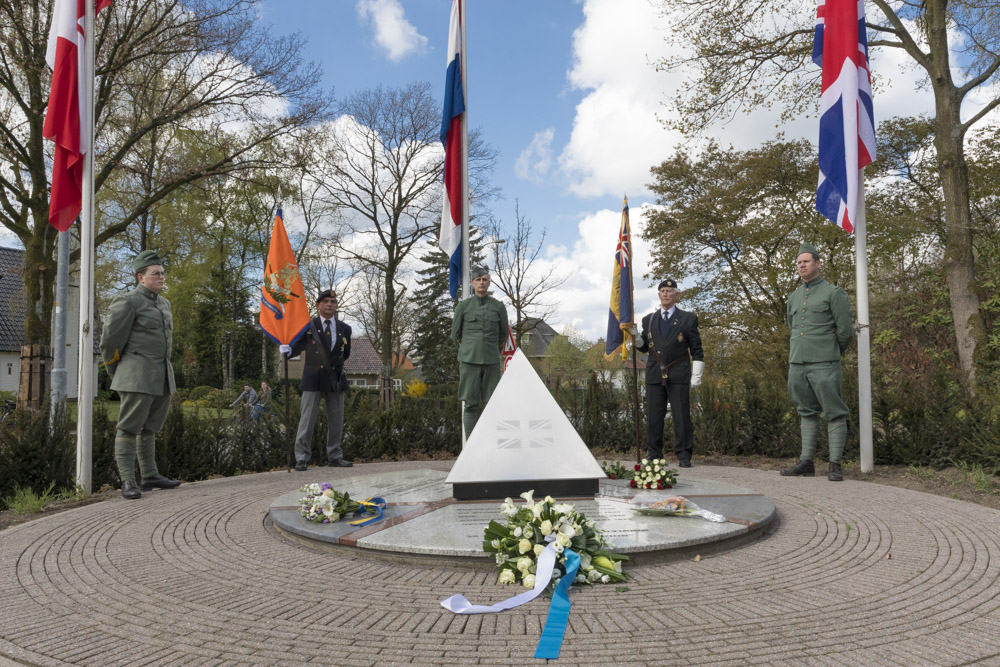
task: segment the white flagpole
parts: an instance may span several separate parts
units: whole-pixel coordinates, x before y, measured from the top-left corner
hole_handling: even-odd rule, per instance
[[[84,161],[82,204],[80,219],[80,290],[78,354],[77,453],[76,482],[89,493],[92,489],[92,431],[93,375],[94,213],[93,164],[94,142],[95,0],[86,0],[84,28],[85,46],[85,73],[83,89],[85,100],[86,120],[81,130],[86,138],[86,150]]]
[[[866,219],[864,173],[864,168],[858,170],[859,189],[857,217],[855,229],[856,251],[856,290],[858,333],[859,430],[861,469],[862,474],[873,472],[872,404],[869,299],[866,230]]]
[[[470,260],[469,205],[469,189],[468,122],[469,100],[466,49],[466,0],[460,0],[461,47],[460,52],[460,67],[462,82],[462,88],[465,99],[465,110],[462,115],[462,149],[462,191],[462,238],[461,242],[462,252],[462,273],[461,280],[462,286],[461,299],[471,296]]]

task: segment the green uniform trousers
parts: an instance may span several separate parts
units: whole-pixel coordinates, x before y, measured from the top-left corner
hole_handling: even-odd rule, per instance
[[[135,471],[135,462],[138,455],[140,473],[144,479],[159,474],[155,460],[155,435],[163,426],[171,401],[170,392],[160,395],[122,391],[118,393],[121,401],[115,443],[115,455],[121,481],[136,480]]]
[[[500,380],[502,367],[501,363],[493,364],[473,364],[460,362],[459,400],[464,401],[463,421],[466,437],[470,436],[478,420],[479,412],[489,401],[495,388]]]
[[[831,462],[840,462],[845,444],[847,431],[845,418],[849,411],[841,396],[841,366],[839,360],[809,363],[789,363],[788,390],[802,421],[800,425],[802,441],[800,460],[811,461],[815,453],[818,431],[818,418],[821,413],[828,423],[828,439]]]

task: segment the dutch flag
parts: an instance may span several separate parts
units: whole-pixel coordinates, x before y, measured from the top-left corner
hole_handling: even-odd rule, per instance
[[[854,231],[859,195],[859,170],[875,160],[875,130],[863,0],[819,0],[816,21],[813,59],[822,69],[822,76],[819,145],[819,178],[816,207],[820,213],[850,233]]]
[[[450,258],[449,282],[451,298],[456,298],[462,275],[462,234],[464,189],[463,185],[465,164],[462,142],[462,123],[466,108],[461,69],[461,21],[460,0],[453,0],[450,22],[447,70],[443,116],[440,138],[445,150],[443,211],[440,235],[440,246]]]

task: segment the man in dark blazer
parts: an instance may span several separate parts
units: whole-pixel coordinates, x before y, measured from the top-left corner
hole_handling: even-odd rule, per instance
[[[704,366],[704,361],[697,315],[675,307],[680,295],[675,280],[664,280],[657,286],[661,308],[643,317],[641,335],[636,342],[636,351],[648,353],[646,365],[647,427],[648,458],[663,458],[663,437],[667,403],[669,402],[674,425],[675,439],[674,450],[680,467],[690,467],[693,447],[693,429],[690,410],[690,387],[700,385]]]
[[[348,383],[343,367],[351,352],[351,327],[336,317],[338,304],[337,294],[332,290],[324,290],[318,295],[316,303],[319,316],[313,319],[308,329],[293,346],[281,345],[281,352],[289,357],[305,353],[304,365],[300,388],[302,392],[300,419],[295,443],[296,471],[307,470],[311,452],[310,445],[321,401],[325,402],[327,422],[327,466],[351,467],[353,463],[343,458],[342,439],[344,415],[344,398]]]

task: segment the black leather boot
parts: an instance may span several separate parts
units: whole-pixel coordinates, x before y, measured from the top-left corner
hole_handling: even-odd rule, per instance
[[[841,464],[840,462],[829,462],[828,481],[843,481],[844,477],[843,476]]]
[[[781,476],[814,476],[815,472],[814,464],[812,460],[804,461],[800,460],[791,468],[780,471]]]

